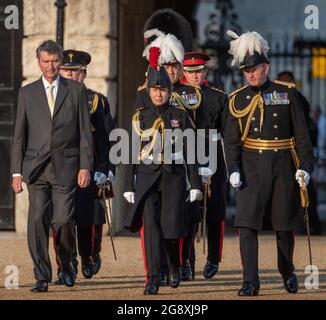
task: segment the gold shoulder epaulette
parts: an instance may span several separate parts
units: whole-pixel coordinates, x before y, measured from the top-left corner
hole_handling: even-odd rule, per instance
[[[289,88],[294,88],[297,86],[293,83],[288,82],[277,80],[275,80],[272,82],[286,86]]]
[[[98,107],[99,99],[99,95],[95,92],[94,91],[94,95],[92,103],[92,107],[90,113],[91,114],[95,113]]]
[[[222,90],[214,87],[210,87],[210,89],[211,89],[218,92],[225,94],[227,94]]]
[[[147,86],[147,80],[146,80],[143,85],[139,86],[137,90],[140,91],[146,88]]]
[[[243,90],[249,86],[247,85],[244,86],[230,93],[229,97],[230,95],[230,97]]]

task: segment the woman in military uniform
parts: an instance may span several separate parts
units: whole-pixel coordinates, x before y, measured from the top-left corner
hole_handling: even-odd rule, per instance
[[[187,164],[187,152],[186,148],[179,150],[177,140],[182,139],[184,148],[185,142],[181,133],[173,139],[168,139],[165,134],[166,130],[180,129],[179,133],[192,128],[186,112],[168,103],[171,93],[171,82],[164,68],[149,66],[147,76],[147,87],[151,101],[150,105],[145,105],[133,115],[132,134],[140,140],[140,149],[135,142],[131,145],[137,149],[133,151],[140,163],[131,163],[125,167],[126,188],[124,196],[128,202],[133,204],[131,209],[125,221],[125,227],[132,232],[138,232],[143,225],[144,253],[145,266],[147,271],[147,278],[144,294],[157,294],[159,289],[161,238],[165,242],[170,274],[170,285],[174,288],[178,287],[180,282],[180,238],[184,238],[185,209],[187,186],[187,176],[191,186],[191,194],[190,201],[198,200],[201,196],[197,164]],[[159,153],[155,152],[157,143],[161,143]],[[167,152],[171,146],[172,153]],[[183,161],[183,156],[186,163],[186,167]],[[168,163],[166,159],[172,160]]]

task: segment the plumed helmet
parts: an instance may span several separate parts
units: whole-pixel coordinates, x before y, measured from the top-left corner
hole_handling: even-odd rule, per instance
[[[192,51],[193,47],[193,34],[189,22],[181,15],[172,9],[166,8],[158,10],[151,15],[145,23],[143,31],[144,33],[149,30],[157,29],[166,35],[169,34],[173,35],[179,40],[180,40],[186,52]],[[145,36],[145,47],[158,37],[154,34],[146,38]]]

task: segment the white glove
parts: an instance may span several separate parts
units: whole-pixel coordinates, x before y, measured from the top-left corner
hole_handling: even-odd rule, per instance
[[[132,204],[136,203],[135,202],[135,193],[133,192],[125,192],[123,195],[127,202],[131,203]]]
[[[112,171],[110,169],[108,172],[108,177],[106,178],[110,181],[108,182],[113,182],[115,177]]]
[[[241,186],[242,184],[242,182],[240,178],[240,173],[238,172],[233,172],[230,176],[230,180],[229,178],[230,184],[233,186],[231,187],[237,188]]]
[[[96,185],[104,184],[106,181],[106,177],[107,179],[106,175],[100,172],[95,172],[94,175],[94,180],[96,183]]]
[[[301,187],[305,187],[309,184],[310,178],[310,177],[309,173],[303,170],[298,169],[296,172],[295,177],[298,182],[300,186]],[[301,176],[301,175],[303,175],[303,182]]]
[[[213,173],[211,169],[207,167],[200,167],[199,169],[199,173],[197,173],[201,176],[202,182],[203,183],[208,183],[208,182],[211,177]]]
[[[202,192],[198,189],[191,189],[190,192],[190,202],[193,202],[197,200],[201,200],[203,197],[203,196]]]

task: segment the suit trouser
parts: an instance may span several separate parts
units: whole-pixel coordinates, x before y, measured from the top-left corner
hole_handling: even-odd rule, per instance
[[[53,170],[52,163],[50,162],[36,181],[28,185],[29,197],[28,231],[27,235],[29,251],[33,261],[34,267],[34,275],[36,279],[51,282],[52,280],[52,269],[48,249],[50,224],[55,232],[55,242],[58,258],[64,271],[71,271],[71,263],[72,253],[75,249],[75,228],[73,216],[74,214],[74,194],[77,186],[62,186],[58,184],[55,178]]]
[[[145,267],[147,270],[147,281],[159,282],[160,270],[161,251],[163,246],[162,241],[164,241],[165,248],[168,260],[168,265],[170,272],[172,272],[180,267],[180,239],[163,239],[160,223],[161,209],[161,191],[152,191],[147,197],[144,204],[143,215],[143,233],[144,259],[146,264]]]
[[[240,228],[240,249],[241,257],[243,268],[243,282],[248,282],[252,283],[255,287],[259,287],[258,262],[258,231],[252,229],[246,228]],[[294,245],[294,231],[276,231],[277,250],[278,258],[278,269],[283,278],[284,279],[288,278],[294,271],[293,257]]]

